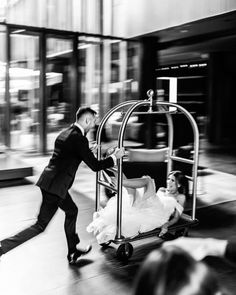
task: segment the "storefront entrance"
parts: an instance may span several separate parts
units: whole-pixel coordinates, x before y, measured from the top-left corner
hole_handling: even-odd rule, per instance
[[[0,148],[29,153],[47,153],[52,151],[55,138],[60,131],[74,122],[77,108],[82,105],[90,105],[102,116],[112,107],[122,101],[136,98],[138,90],[137,83],[137,51],[133,49],[137,47],[137,43],[113,37],[98,36],[73,32],[14,25],[1,25],[0,30],[0,65],[1,69],[0,80]]]

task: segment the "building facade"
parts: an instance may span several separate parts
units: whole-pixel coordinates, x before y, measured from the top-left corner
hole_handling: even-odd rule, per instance
[[[146,98],[146,92],[149,88],[165,90],[164,96],[167,100],[170,85],[165,85],[165,81],[160,82],[162,77],[177,78],[177,102],[197,113],[197,119],[203,131],[211,142],[219,144],[236,142],[232,132],[236,127],[235,114],[234,83],[236,76],[236,26],[235,15],[236,3],[232,0],[211,0],[205,1],[186,0],[150,1],[140,0],[2,0],[0,4],[0,65],[1,69],[0,80],[0,148],[45,153],[53,148],[53,142],[58,131],[74,121],[74,115],[77,108],[82,105],[90,105],[96,109],[101,117],[112,107],[120,102],[131,99]]]
[[[137,59],[139,47],[137,42],[109,35],[111,27],[111,6],[108,1],[22,1],[2,1],[0,9],[1,24],[0,29],[1,48],[0,52],[1,74],[0,83],[1,87],[0,100],[0,146],[15,150],[30,151],[45,153],[53,148],[53,142],[58,131],[74,121],[76,109],[82,105],[90,105],[98,111],[100,116],[117,103],[137,95],[138,91],[138,68]]]

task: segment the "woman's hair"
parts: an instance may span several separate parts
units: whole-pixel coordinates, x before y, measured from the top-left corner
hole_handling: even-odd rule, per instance
[[[185,251],[175,246],[170,246],[156,250],[155,250],[149,254],[140,268],[135,283],[134,295],[142,295],[146,294],[151,295],[213,295],[219,294],[220,288],[214,272],[210,269],[202,262],[197,261],[193,258]]]
[[[173,171],[171,171],[168,175],[168,176],[173,175],[175,178],[176,183],[178,190],[178,191],[180,194],[184,194],[187,198],[189,195],[189,183],[187,178],[181,171],[177,170]]]

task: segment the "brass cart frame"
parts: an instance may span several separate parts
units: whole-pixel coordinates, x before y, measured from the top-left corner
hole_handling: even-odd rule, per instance
[[[132,100],[120,103],[108,112],[101,121],[97,131],[97,136],[96,140],[98,145],[97,158],[101,160],[101,134],[106,122],[116,112],[125,107],[129,107],[125,114],[119,130],[118,139],[118,148],[124,148],[124,135],[126,126],[131,115],[136,109],[142,106],[147,106],[148,110],[147,113],[157,113],[166,115],[168,127],[168,144],[167,167],[167,174],[172,170],[174,160],[175,161],[185,163],[192,165],[192,175],[186,177],[193,183],[192,188],[192,198],[191,215],[183,214],[180,222],[170,227],[170,230],[179,230],[183,229],[182,235],[186,234],[189,227],[196,225],[199,221],[195,218],[197,189],[197,179],[199,155],[199,134],[198,127],[192,115],[184,108],[176,103],[155,101],[153,98],[153,90],[147,91],[148,99],[144,100]],[[117,248],[117,254],[118,258],[123,260],[132,257],[133,248],[130,242],[152,236],[157,236],[160,231],[160,227],[149,232],[141,233],[133,237],[122,237],[122,188],[123,178],[122,169],[123,159],[118,160],[117,168],[110,168],[118,174],[117,186],[115,187],[104,181],[101,176],[103,172],[99,171],[96,175],[96,194],[95,211],[100,211],[100,188],[103,186],[117,194],[117,211],[116,234],[115,239],[105,244],[108,245],[112,242],[120,247]],[[193,136],[193,159],[179,157],[174,154],[173,145],[174,132],[172,114],[178,112],[184,114],[192,126]],[[154,108],[159,107],[159,111],[154,110]]]

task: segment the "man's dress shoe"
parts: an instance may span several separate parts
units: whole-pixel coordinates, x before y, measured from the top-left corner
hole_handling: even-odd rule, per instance
[[[92,247],[93,246],[89,245],[84,249],[79,249],[81,248],[76,249],[76,251],[72,253],[68,254],[67,258],[70,265],[71,264],[76,264],[76,263],[80,257],[85,255],[89,253],[91,251]]]

